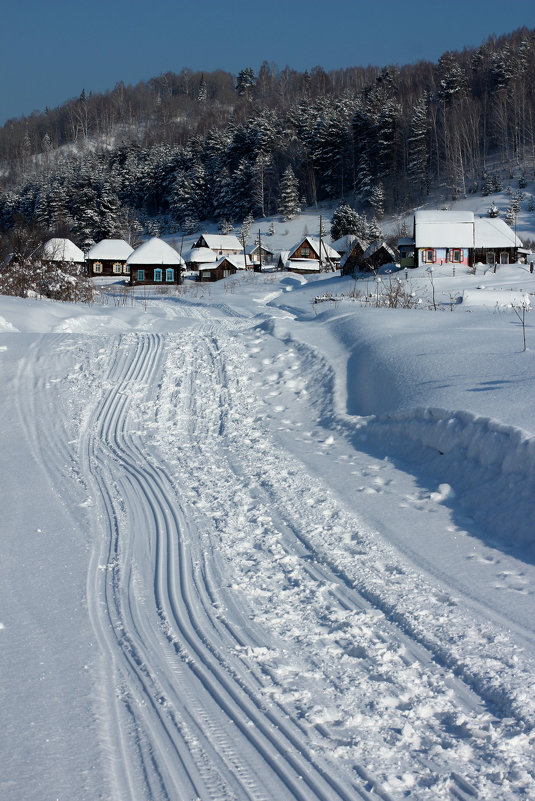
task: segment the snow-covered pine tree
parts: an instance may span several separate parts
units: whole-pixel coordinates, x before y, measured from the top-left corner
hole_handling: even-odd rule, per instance
[[[428,125],[428,100],[427,95],[423,95],[414,106],[410,126],[410,133],[408,137],[408,162],[407,169],[408,181],[417,199],[429,193],[428,157],[427,137]]]
[[[228,235],[234,233],[234,228],[232,220],[226,219],[222,219],[218,224],[218,229],[222,235]]]
[[[254,220],[253,215],[249,213],[245,218],[239,230],[239,235],[240,241],[247,240],[251,226],[254,224]]]
[[[384,188],[382,182],[380,182],[373,186],[370,193],[369,202],[373,209],[376,217],[381,218],[384,213],[385,197]]]
[[[256,82],[255,74],[253,69],[249,67],[243,69],[238,73],[236,85],[236,90],[240,96],[245,96],[249,98],[255,86]]]
[[[207,99],[207,84],[205,79],[204,74],[202,74],[197,95],[197,101],[202,104],[206,103]]]
[[[484,196],[488,196],[494,192],[494,183],[493,176],[490,174],[485,172],[483,178],[482,193]]]
[[[368,239],[372,241],[383,240],[383,233],[378,221],[374,215],[368,229]]]
[[[334,213],[331,222],[331,239],[336,240],[348,234],[352,234],[357,236],[364,241],[367,239],[368,235],[367,231],[368,227],[367,221],[354,209],[349,204],[340,204]]]
[[[491,218],[495,218],[499,216],[499,210],[493,200],[488,210],[488,216]]]
[[[279,210],[284,220],[290,220],[301,211],[299,199],[299,183],[290,164],[284,172],[280,182],[280,191]]]
[[[116,194],[112,189],[108,182],[102,186],[99,204],[100,222],[98,235],[103,239],[112,238],[122,238],[121,213],[121,205],[119,199]]]

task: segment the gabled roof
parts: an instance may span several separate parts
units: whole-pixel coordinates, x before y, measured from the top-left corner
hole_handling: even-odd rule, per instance
[[[216,262],[218,257],[214,251],[209,248],[203,247],[195,248],[183,255],[186,263],[192,263],[205,264]]]
[[[157,237],[154,237],[145,242],[132,252],[127,261],[128,265],[184,265],[184,261],[175,249],[165,242]]]
[[[252,263],[248,255],[245,261],[243,254],[233,254],[222,256],[218,261],[216,266],[220,265],[225,261],[236,267],[239,270],[243,270],[252,267]]]
[[[350,247],[342,257],[340,263],[340,267],[343,268],[346,263],[350,258],[353,254],[356,248],[359,247],[362,253],[365,251],[369,244],[355,235]]]
[[[130,255],[134,250],[124,239],[104,239],[93,246],[89,251],[87,255],[88,259],[100,259],[111,260],[126,261]]]
[[[347,234],[342,237],[331,243],[331,247],[335,249],[338,253],[346,253],[351,247],[354,242],[357,238],[357,236],[353,234]]]
[[[259,249],[260,245],[257,243],[246,248],[246,254],[250,255],[254,254]],[[266,246],[266,245],[262,240],[261,246],[262,250],[272,255],[275,255],[276,251],[273,250]]]
[[[484,217],[475,219],[475,248],[507,248],[522,247],[522,242],[504,220],[497,218]]]
[[[362,256],[363,260],[365,260],[371,257],[381,249],[385,251],[391,257],[393,262],[395,262],[395,255],[394,251],[390,248],[384,240],[376,240],[368,245]]]
[[[421,210],[414,213],[415,244],[416,248],[461,247],[472,248],[474,244],[474,213],[470,211],[430,210]]]
[[[320,256],[320,240],[309,236],[306,236],[296,245],[289,251],[289,258],[293,260],[291,255],[297,251],[306,241],[317,255]],[[326,243],[323,238],[321,241],[321,255],[323,259],[340,260],[340,254]]]
[[[52,238],[45,243],[43,247],[43,259],[50,261],[71,262],[80,263],[84,263],[84,254],[81,249],[76,246],[71,240],[63,238]]]
[[[221,234],[203,234],[202,237],[208,248],[209,248],[215,251],[222,250],[236,250],[240,251],[243,249],[242,245],[237,236],[229,234],[225,235]]]

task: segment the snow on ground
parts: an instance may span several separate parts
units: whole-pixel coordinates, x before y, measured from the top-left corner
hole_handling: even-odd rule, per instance
[[[534,336],[531,312],[526,313],[526,352],[520,321],[504,300],[535,295],[535,279],[524,266],[510,265],[490,274],[435,271],[432,281],[424,271],[381,275],[381,285],[398,278],[423,302],[417,310],[373,308],[380,286],[365,276],[356,281],[328,273],[312,280],[286,274],[243,274],[212,285],[131,294],[111,285],[91,307],[0,297],[2,489],[0,612],[3,772],[0,795],[9,801],[28,799],[226,799],[515,799],[534,797],[535,564]]]

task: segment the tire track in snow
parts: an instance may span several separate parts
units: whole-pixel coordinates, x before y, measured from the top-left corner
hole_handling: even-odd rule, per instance
[[[208,799],[226,797],[265,799],[272,797],[304,799],[354,798],[322,774],[299,753],[300,742],[293,737],[290,741],[265,711],[246,683],[240,684],[218,657],[218,646],[211,643],[202,630],[211,620],[200,619],[195,611],[196,595],[182,533],[188,525],[163,472],[148,466],[141,449],[127,428],[128,409],[132,402],[132,386],[146,383],[155,369],[161,343],[157,337],[139,337],[134,359],[126,359],[121,351],[109,378],[112,386],[95,412],[85,443],[85,467],[98,487],[107,534],[102,540],[93,586],[87,589],[94,623],[114,674],[108,693],[108,698],[124,685],[125,697],[115,700],[115,720],[109,720],[110,742],[120,737],[120,751],[115,760],[115,785],[133,797],[172,798],[177,791]],[[195,712],[191,726],[196,728],[201,749],[210,750],[210,737],[216,737],[218,728],[225,728],[225,716],[232,722],[232,737],[218,737],[222,753],[209,755],[221,774],[218,790],[205,776],[201,785],[193,769],[183,761],[184,752],[191,752],[191,743],[179,730],[176,721],[185,712],[171,680],[160,673],[169,656],[167,645],[172,644],[186,666],[182,675],[189,701]],[[167,629],[165,644],[155,634],[135,592],[129,566],[134,562],[136,546],[128,542],[124,517],[130,520],[129,538],[140,540],[136,527],[152,542],[154,565],[154,601],[160,621],[160,634]],[[137,753],[133,753],[124,731],[134,727],[137,732]],[[201,700],[209,730],[205,731],[198,710]],[[165,760],[165,747],[173,749],[173,759]],[[166,661],[156,654],[167,649]],[[121,509],[117,499],[122,497],[125,509]],[[174,711],[162,714],[161,706]],[[232,743],[239,731],[238,746]],[[141,796],[136,781],[144,787]],[[125,714],[132,716],[125,726]],[[124,471],[127,481],[118,477]]]
[[[237,587],[245,605],[266,593],[267,603],[258,603],[257,622],[282,632],[283,627],[268,607],[281,608],[280,600],[269,585],[269,574],[277,564],[279,582],[307,587],[310,597],[324,593],[326,602],[313,625],[333,629],[323,638],[345,663],[354,661],[350,672],[356,681],[367,685],[362,695],[389,741],[374,761],[397,761],[395,744],[411,739],[425,743],[436,754],[407,760],[422,787],[435,786],[437,799],[460,795],[460,786],[472,787],[472,781],[497,791],[488,763],[503,761],[504,772],[511,757],[495,745],[501,739],[514,742],[522,727],[497,721],[477,693],[478,681],[463,682],[416,639],[391,610],[386,586],[411,579],[387,570],[381,577],[374,563],[387,567],[396,557],[350,516],[300,463],[271,444],[264,427],[257,425],[258,407],[250,381],[246,380],[246,355],[233,338],[212,328],[211,337],[198,338],[187,369],[183,343],[177,348],[166,376],[176,375],[162,391],[161,409],[168,409],[168,418],[160,421],[167,437],[175,420],[187,421],[190,430],[178,432],[172,441],[160,438],[160,446],[172,461],[173,448],[185,458],[178,457],[177,474],[188,473],[190,503],[197,506],[212,530],[201,544],[207,554],[220,537],[228,557],[243,569]],[[281,687],[276,687],[280,669],[275,660],[255,653],[255,626],[245,628],[251,643],[241,646],[250,670],[262,680],[270,674],[281,709],[290,709]],[[365,570],[361,578],[350,578],[337,562],[345,540],[349,559],[355,556]],[[212,580],[207,592],[224,611],[231,593]],[[342,750],[365,754],[367,750],[348,735],[340,741]],[[351,688],[342,673],[327,665],[334,679],[350,694]],[[328,741],[337,727],[317,721],[316,727]],[[331,558],[326,547],[334,531],[341,534]],[[187,377],[189,371],[197,377],[196,393],[192,399]],[[370,773],[358,759],[353,768],[361,778]],[[379,681],[400,698],[378,693]],[[425,717],[417,721],[424,734],[414,727],[419,708]],[[290,713],[294,719],[304,716],[295,706]],[[462,777],[458,761],[467,766],[467,778]],[[258,586],[260,576],[265,576],[264,588]],[[371,749],[381,740],[371,737]],[[228,618],[226,624],[231,632],[234,622]],[[475,765],[466,757],[473,753]],[[322,532],[330,535],[321,543]],[[382,714],[391,724],[381,722]],[[259,558],[264,549],[268,558]]]

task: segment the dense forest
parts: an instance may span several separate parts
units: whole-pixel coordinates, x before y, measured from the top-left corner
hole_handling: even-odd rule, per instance
[[[257,73],[246,67],[236,77],[227,72],[166,74],[131,87],[121,83],[105,94],[85,93],[57,108],[6,123],[0,130],[0,230],[6,239],[22,228],[55,235],[69,235],[83,250],[105,237],[123,237],[134,243],[141,233],[193,232],[206,220],[218,221],[224,231],[248,218],[279,214],[289,218],[302,207],[325,200],[342,202],[379,220],[384,213],[400,212],[424,201],[431,189],[448,199],[482,190],[490,195],[515,173],[532,177],[535,166],[535,31],[524,28],[504,37],[493,37],[477,48],[445,53],[436,61],[384,68],[356,67],[327,72],[320,67],[304,73],[264,63]]]

